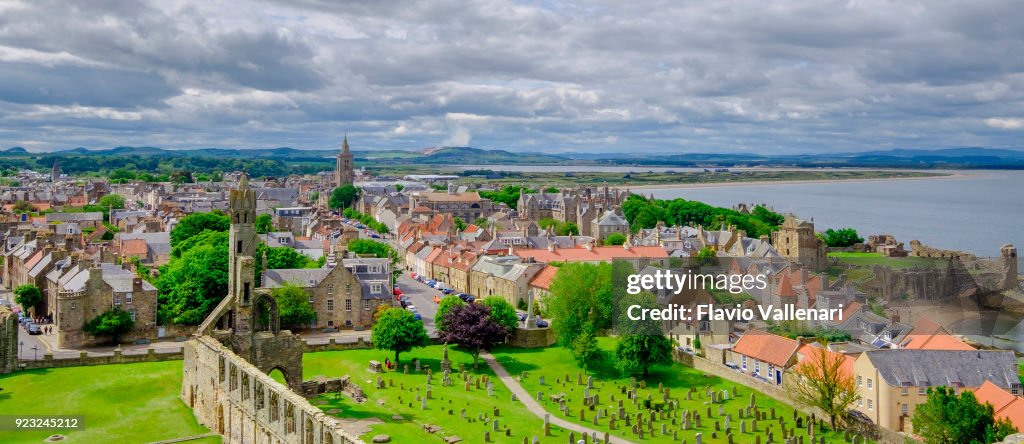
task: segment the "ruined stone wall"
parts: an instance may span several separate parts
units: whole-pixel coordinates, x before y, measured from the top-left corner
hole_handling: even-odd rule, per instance
[[[18,331],[18,323],[17,316],[6,306],[0,305],[0,374],[10,373],[17,369]]]
[[[232,352],[212,337],[201,336],[185,343],[183,380],[181,398],[193,411],[198,421],[223,436],[223,442],[233,444],[363,444],[358,437],[342,429],[337,420],[312,405],[301,395],[292,391]]]

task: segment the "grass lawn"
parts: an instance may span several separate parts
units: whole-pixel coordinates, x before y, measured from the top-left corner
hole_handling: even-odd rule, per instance
[[[601,419],[596,427],[592,421],[594,412],[587,409],[585,421],[579,421],[579,413],[582,407],[585,387],[576,384],[577,373],[581,371],[570,352],[560,347],[551,347],[544,349],[528,349],[503,348],[494,352],[495,357],[514,376],[528,370],[528,377],[521,383],[531,393],[544,392],[543,406],[554,415],[602,431],[608,430],[608,419]],[[679,364],[652,369],[644,389],[637,388],[638,399],[645,400],[649,393],[656,402],[661,400],[658,390],[659,383],[671,389],[670,395],[681,402],[680,408],[699,412],[702,417],[702,428],[681,432],[678,438],[693,442],[696,431],[702,432],[704,443],[727,443],[725,432],[719,432],[716,439],[711,437],[716,419],[724,427],[724,419],[718,416],[717,406],[712,406],[714,418],[709,420],[706,415],[708,397],[701,398],[695,393],[692,401],[686,400],[686,391],[691,387],[697,388],[701,396],[708,385],[718,391],[725,389],[731,391],[734,383]],[[630,378],[621,376],[610,364],[602,363],[590,372],[594,379],[594,388],[590,390],[591,395],[599,394],[602,407],[607,408],[609,413],[617,410],[617,401],[622,400],[627,413],[634,418],[640,410],[619,391],[621,386],[629,387]],[[738,396],[723,402],[725,412],[732,415],[731,428],[736,442],[754,442],[754,435],[749,427],[746,434],[740,433],[738,410],[748,405],[752,388],[738,386]],[[642,440],[632,434],[622,421],[617,421],[616,430],[610,433],[632,441],[659,443],[680,442],[672,439],[672,431],[678,429],[669,423],[668,435],[660,435],[660,425],[655,425],[656,434],[652,436],[646,434]],[[768,412],[772,408],[787,421],[787,427],[792,428],[792,408],[757,391],[755,404],[763,411]],[[549,394],[565,393],[571,415],[563,416],[557,403],[551,400]],[[768,420],[758,424],[763,440],[765,427],[772,423],[776,442],[781,442],[781,431],[778,423]],[[598,338],[599,346],[608,354],[613,353],[615,340],[611,338]],[[843,442],[841,434],[826,434],[826,442]],[[545,376],[545,386],[539,384],[539,376]],[[799,429],[796,435],[806,436],[805,429]],[[564,381],[566,375],[570,377],[570,384]]]
[[[908,268],[916,266],[921,267],[944,267],[946,262],[942,259],[917,257],[887,257],[877,253],[837,252],[829,253],[829,257],[838,258],[840,262],[851,265],[869,267],[875,265],[887,266],[894,268]]]
[[[552,425],[552,437],[543,438],[543,421],[531,413],[519,402],[511,402],[511,393],[494,375],[481,359],[479,371],[472,372],[472,356],[450,347],[449,356],[453,362],[452,387],[441,386],[440,360],[442,356],[442,346],[432,346],[401,354],[403,364],[410,364],[410,374],[406,375],[400,370],[384,373],[385,381],[393,378],[395,386],[382,389],[373,388],[376,375],[367,369],[369,360],[381,361],[394,355],[374,350],[360,350],[308,353],[304,355],[304,380],[320,375],[334,377],[348,375],[365,390],[367,401],[362,404],[356,404],[346,397],[336,400],[330,393],[311,401],[326,412],[339,408],[338,417],[381,421],[362,436],[368,443],[375,434],[387,434],[397,443],[441,442],[437,435],[456,435],[471,443],[483,442],[484,431],[491,431],[491,442],[519,442],[536,434],[544,442],[565,442],[569,433]],[[458,363],[464,363],[470,374],[490,376],[494,384],[494,398],[488,398],[486,388],[466,390],[458,371]],[[411,364],[412,358],[419,358],[424,366],[429,365],[433,371],[432,399],[428,401],[427,410],[422,410],[416,395],[425,396],[426,374],[415,372]],[[493,432],[491,424],[476,420],[478,414],[483,413],[490,417],[494,406],[499,408],[499,432]],[[423,430],[423,424],[439,425],[442,430],[433,436]],[[404,417],[400,422],[391,418],[395,413]],[[511,427],[511,437],[505,437],[505,427]],[[459,412],[466,409],[467,419],[462,419]]]
[[[141,443],[203,434],[209,431],[196,421],[191,410],[179,399],[182,369],[182,361],[91,366],[23,371],[0,377],[0,410],[3,414],[34,415],[83,415],[85,427],[78,431],[0,431],[0,442],[7,444],[18,443],[40,443],[49,435],[59,433],[68,436],[67,443],[98,443],[102,442]],[[191,442],[208,444],[221,443],[219,436]]]

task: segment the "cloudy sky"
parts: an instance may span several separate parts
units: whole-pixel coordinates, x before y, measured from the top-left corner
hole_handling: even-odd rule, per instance
[[[705,152],[730,151],[777,153],[978,146],[1024,149],[1024,24],[1019,1],[961,1],[677,1],[360,1],[91,1],[1,0],[0,13],[0,147],[21,146],[35,150],[128,145],[191,148],[212,146],[334,148],[346,131],[355,149],[402,148],[454,145],[533,151]]]

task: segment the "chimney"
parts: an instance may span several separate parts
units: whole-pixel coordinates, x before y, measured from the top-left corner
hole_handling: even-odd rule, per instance
[[[138,277],[134,277],[136,278],[133,278],[133,292],[137,292],[142,291],[142,278]]]
[[[900,316],[898,311],[894,311],[894,312],[891,316],[891,321],[894,323],[899,323],[900,321]]]
[[[589,251],[593,251],[594,246],[594,242],[592,239],[591,241],[586,243],[585,246],[586,250]]]
[[[557,248],[556,243],[554,242],[549,242],[548,247],[548,251],[551,252],[555,252]]]

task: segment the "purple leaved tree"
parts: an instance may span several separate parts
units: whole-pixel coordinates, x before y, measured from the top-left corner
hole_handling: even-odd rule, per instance
[[[508,330],[490,317],[490,308],[482,304],[469,303],[464,305],[451,307],[440,320],[441,339],[445,342],[457,344],[462,348],[472,353],[474,358],[474,369],[476,369],[480,352],[490,350],[497,344],[504,342],[508,335]]]

